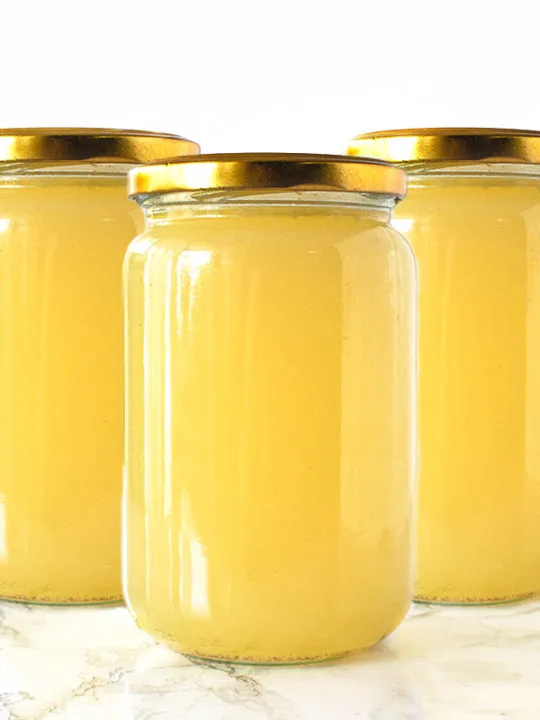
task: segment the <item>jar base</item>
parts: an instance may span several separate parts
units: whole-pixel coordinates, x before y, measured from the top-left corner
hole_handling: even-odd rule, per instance
[[[465,597],[461,599],[440,597],[418,596],[414,597],[413,602],[417,604],[422,604],[454,606],[474,606],[505,605],[514,604],[527,601],[538,597],[540,591],[531,591],[533,592],[521,593],[507,597],[495,598],[469,598]]]
[[[341,660],[369,650],[387,637],[391,633],[385,633],[375,641],[351,650],[338,651],[314,656],[305,656],[289,657],[285,656],[251,657],[244,655],[216,655],[187,651],[183,645],[160,632],[153,630],[149,631],[136,622],[139,628],[162,644],[174,651],[179,653],[196,664],[209,664],[255,666],[293,666],[322,664]]]
[[[77,599],[79,598],[44,598],[33,596],[10,596],[0,594],[0,602],[5,603],[9,603],[25,605],[33,605],[57,607],[71,607],[111,605],[123,605],[124,601],[122,596],[116,596],[101,598]]]
[[[287,659],[276,658],[264,659],[238,659],[231,657],[212,657],[197,655],[179,651],[182,655],[195,664],[210,665],[214,664],[219,665],[262,666],[262,667],[315,665],[329,663],[341,660],[361,652],[361,649],[354,651],[347,651],[342,653],[313,658],[309,657],[305,658]],[[169,644],[169,648],[176,649]]]

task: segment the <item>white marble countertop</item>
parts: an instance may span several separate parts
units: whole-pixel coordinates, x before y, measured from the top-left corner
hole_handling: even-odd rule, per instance
[[[194,663],[154,643],[135,627],[124,608],[44,608],[21,605],[0,605],[0,720],[417,720],[540,720],[540,602],[503,607],[469,608],[415,606],[402,626],[380,646],[356,658],[331,664],[300,667],[270,668]]]

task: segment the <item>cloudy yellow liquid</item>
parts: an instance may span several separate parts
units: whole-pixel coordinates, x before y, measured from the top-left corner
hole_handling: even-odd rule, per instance
[[[528,177],[447,177],[412,178],[407,199],[396,210],[396,226],[407,234],[418,259],[420,295],[420,460],[419,541],[417,596],[423,599],[456,602],[494,602],[518,599],[540,592],[540,180]]]
[[[142,223],[141,211],[126,199],[125,178],[73,178],[58,176],[20,178],[0,181],[0,597],[45,602],[75,602],[106,601],[121,598],[120,547],[120,519],[122,464],[122,337],[121,270],[124,251]]]
[[[404,240],[384,225],[386,213],[343,208],[255,206],[170,210],[131,246],[126,263],[127,357],[127,452],[125,588],[129,604],[140,627],[184,653],[253,662],[292,662],[341,655],[371,645],[393,630],[406,613],[411,585],[410,538],[413,462],[414,260]]]

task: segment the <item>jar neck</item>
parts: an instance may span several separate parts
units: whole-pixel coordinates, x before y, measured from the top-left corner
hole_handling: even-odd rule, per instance
[[[90,177],[120,178],[125,182],[130,169],[137,165],[126,163],[81,161],[77,162],[48,163],[44,162],[18,162],[0,163],[0,178],[25,177]]]
[[[225,213],[229,210],[239,212],[250,209],[289,208],[307,212],[311,209],[318,212],[323,208],[333,212],[341,210],[345,212],[360,212],[368,214],[379,222],[388,223],[393,209],[398,201],[395,196],[372,193],[335,192],[315,190],[286,190],[240,191],[207,190],[190,192],[166,193],[147,196],[139,196],[135,199],[142,207],[149,225],[176,218],[180,219],[187,216]]]
[[[408,176],[410,186],[421,184],[424,180],[432,178],[445,178],[445,180],[469,178],[488,178],[515,179],[521,181],[529,179],[536,180],[540,179],[540,165],[528,163],[506,162],[491,162],[460,163],[456,164],[444,163],[407,163],[402,165]]]

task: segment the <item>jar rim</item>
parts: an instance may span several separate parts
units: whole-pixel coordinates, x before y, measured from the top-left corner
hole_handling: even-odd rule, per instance
[[[60,164],[81,162],[106,163],[146,163],[166,158],[172,155],[195,154],[200,150],[198,144],[183,137],[172,134],[148,131],[102,128],[88,128],[66,127],[60,128],[42,127],[40,128],[10,128],[0,129],[0,163],[35,163]]]
[[[458,163],[465,164],[483,162],[490,162],[535,164],[540,163],[540,132],[529,130],[486,128],[447,127],[443,128],[422,128],[382,131],[360,134],[351,140],[346,153],[351,156],[361,155],[404,165],[411,163]]]
[[[406,193],[406,175],[402,170],[386,162],[370,158],[355,158],[341,155],[283,153],[237,153],[233,154],[210,154],[170,159],[165,162],[151,164],[133,169],[129,174],[129,194],[134,200],[151,195],[182,191],[271,189],[280,190],[337,191],[375,193],[389,195],[401,199]]]

